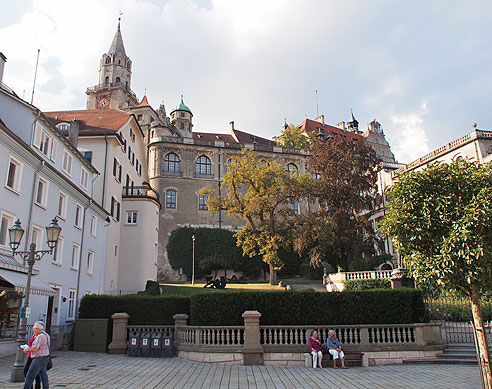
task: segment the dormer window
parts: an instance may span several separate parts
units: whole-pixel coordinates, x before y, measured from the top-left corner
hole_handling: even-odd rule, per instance
[[[65,130],[69,130],[70,126],[68,123],[61,123],[56,126],[59,130],[63,131]]]

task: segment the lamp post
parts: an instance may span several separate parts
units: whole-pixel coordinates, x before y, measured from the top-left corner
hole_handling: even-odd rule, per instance
[[[27,343],[27,328],[27,318],[26,314],[29,310],[29,301],[32,273],[34,264],[36,260],[40,260],[47,253],[52,254],[57,242],[61,229],[57,222],[56,216],[46,228],[47,242],[49,250],[36,250],[36,243],[31,243],[28,251],[16,251],[24,234],[24,230],[21,226],[20,220],[17,220],[13,226],[9,230],[10,245],[13,255],[19,254],[28,265],[28,269],[27,282],[25,294],[24,303],[21,309],[19,330],[17,336],[17,344],[16,359],[11,370],[10,382],[20,382],[24,381],[24,354],[19,345]]]
[[[193,286],[195,283],[195,237],[196,236],[192,235],[192,280],[191,282]]]

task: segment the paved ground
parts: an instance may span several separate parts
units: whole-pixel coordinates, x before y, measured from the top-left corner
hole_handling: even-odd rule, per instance
[[[382,388],[430,388],[481,388],[478,366],[464,365],[419,365],[381,366],[365,368],[335,369],[331,368],[311,369],[300,367],[253,367],[195,363],[175,358],[166,359],[140,358],[131,358],[124,355],[113,355],[93,353],[69,352],[55,352],[54,367],[49,373],[51,388],[221,388],[281,388],[285,389],[312,388]],[[22,383],[10,384],[10,369],[15,358],[9,357],[0,359],[0,388],[22,388]]]

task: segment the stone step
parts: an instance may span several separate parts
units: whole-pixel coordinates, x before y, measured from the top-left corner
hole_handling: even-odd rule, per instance
[[[437,358],[446,359],[472,359],[476,360],[476,353],[471,354],[455,353],[451,353],[447,354],[441,354],[437,355]]]
[[[472,359],[456,359],[430,358],[417,358],[413,359],[407,359],[403,360],[403,364],[458,364],[477,365],[477,361]]]

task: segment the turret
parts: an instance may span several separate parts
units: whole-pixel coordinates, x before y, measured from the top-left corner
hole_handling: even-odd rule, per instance
[[[181,96],[181,101],[179,105],[174,108],[170,113],[171,120],[171,124],[173,124],[179,133],[184,137],[192,137],[192,128],[193,126],[192,121],[193,115],[189,107],[186,106],[183,101],[183,96]]]

